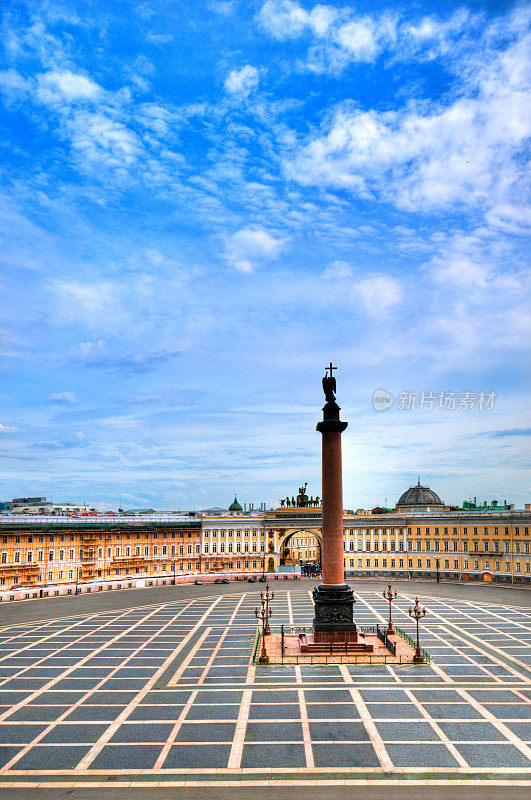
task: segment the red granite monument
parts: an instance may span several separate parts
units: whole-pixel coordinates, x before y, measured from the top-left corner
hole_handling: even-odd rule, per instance
[[[351,589],[345,582],[343,554],[343,514],[341,437],[348,424],[340,419],[340,408],[336,401],[336,381],[333,375],[334,367],[331,362],[322,381],[326,402],[323,411],[323,420],[317,424],[317,429],[322,435],[322,584],[314,590],[315,613],[314,626],[314,643],[347,641],[357,642],[356,626],[353,620],[353,605],[355,601]]]

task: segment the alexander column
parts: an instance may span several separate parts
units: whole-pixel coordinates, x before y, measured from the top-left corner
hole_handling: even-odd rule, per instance
[[[316,428],[322,435],[322,584],[314,590],[313,596],[315,601],[314,642],[348,641],[357,641],[356,626],[353,620],[353,605],[355,601],[350,587],[345,583],[344,572],[344,554],[341,435],[349,423],[340,420],[340,408],[335,401],[336,383],[332,370],[338,369],[330,364],[322,381],[326,402],[323,411],[323,420],[317,424]]]

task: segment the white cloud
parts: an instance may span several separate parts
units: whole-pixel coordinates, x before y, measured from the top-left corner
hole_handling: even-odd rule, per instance
[[[101,350],[105,344],[104,340],[99,340],[95,342],[89,341],[83,342],[79,342],[78,347],[79,352],[82,357],[87,357],[94,353],[95,350]]]
[[[11,426],[7,426],[0,423],[0,434],[5,434],[15,432],[19,429],[18,428]]]
[[[301,35],[309,23],[310,15],[296,3],[291,0],[267,0],[262,7],[259,13],[259,18],[264,28],[275,38],[281,41],[292,38],[296,38]]]
[[[74,150],[80,158],[80,165],[83,169],[87,169],[100,171],[102,166],[112,170],[126,170],[130,167],[141,157],[143,148],[137,135],[122,122],[105,113],[84,111],[78,113],[65,123]],[[124,177],[127,173],[121,172]]]
[[[62,71],[51,71],[38,76],[38,82],[37,95],[40,101],[48,104],[62,102],[72,103],[78,101],[96,101],[103,95],[103,88],[90,79],[80,74],[73,73],[67,69]]]
[[[246,97],[259,85],[259,73],[257,69],[250,65],[246,65],[239,70],[233,70],[226,79],[224,85],[225,91],[230,94]]]
[[[12,68],[6,70],[0,71],[0,90],[9,104],[15,100],[26,96],[31,90],[33,85],[31,81],[23,77],[19,72]]]
[[[434,16],[421,18],[413,22],[409,19],[401,19],[398,13],[386,10],[362,15],[357,14],[354,8],[346,6],[339,11],[334,6],[319,4],[308,11],[292,0],[267,0],[260,10],[258,18],[262,26],[271,36],[280,41],[306,37],[310,48],[303,66],[317,73],[340,73],[351,63],[362,62],[371,63],[386,50],[393,54],[396,58],[430,60],[451,51],[461,34],[472,35],[482,21],[480,15],[473,16],[462,8],[442,20]]]
[[[524,181],[520,157],[531,128],[529,109],[531,105],[528,86],[524,82],[521,61],[524,57],[520,41],[483,64],[471,63],[460,96],[449,103],[410,103],[403,109],[384,112],[345,105],[338,107],[332,117],[324,124],[320,135],[312,135],[304,147],[295,149],[291,161],[285,164],[288,175],[301,184],[348,189],[357,195],[390,201],[399,207],[414,210],[440,209],[452,206],[483,206],[486,213],[492,203],[508,208],[512,191]]]
[[[357,283],[355,287],[355,292],[359,294],[367,312],[372,315],[384,314],[394,306],[401,302],[403,295],[401,284],[397,279],[389,276],[378,275],[369,277]]]
[[[62,404],[74,404],[77,400],[77,399],[74,393],[67,391],[66,392],[54,393],[50,395],[49,399],[54,402]]]
[[[364,17],[348,23],[340,27],[337,33],[337,41],[343,49],[349,53],[354,61],[365,62],[370,62],[374,60],[380,49],[378,44],[374,21],[369,17]]]
[[[273,259],[278,257],[285,243],[284,239],[275,237],[263,228],[247,227],[235,233],[226,240],[226,255],[229,262],[237,269],[243,272],[252,272],[257,261]]]
[[[340,280],[352,277],[353,273],[351,266],[345,262],[337,260],[329,264],[323,273],[323,277],[328,280]]]
[[[95,281],[91,283],[64,279],[54,280],[50,285],[49,289],[55,301],[56,309],[54,320],[61,324],[74,322],[98,327],[113,328],[127,317],[122,304],[124,289],[117,284],[109,281]],[[88,348],[89,343],[81,343],[80,349],[83,353],[83,347]]]

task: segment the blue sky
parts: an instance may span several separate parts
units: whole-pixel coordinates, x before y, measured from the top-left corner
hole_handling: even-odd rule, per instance
[[[158,2],[7,2],[2,3],[0,86],[0,276],[2,373],[0,392],[1,495],[5,498],[26,494],[97,503],[102,508],[152,505],[163,509],[226,505],[236,491],[240,500],[273,503],[308,480],[310,494],[320,494],[320,438],[315,429],[323,399],[319,381],[330,358],[338,365],[338,398],[349,427],[344,437],[344,505],[353,508],[394,501],[418,474],[449,503],[469,497],[530,502],[529,453],[529,222],[525,173],[529,132],[529,6],[508,2],[322,3],[278,1]],[[421,393],[474,393],[473,408],[418,408]],[[376,388],[391,392],[396,402],[388,411],[375,412],[371,400]],[[415,408],[400,408],[399,393],[416,393]],[[480,408],[479,393],[496,392],[494,407]]]

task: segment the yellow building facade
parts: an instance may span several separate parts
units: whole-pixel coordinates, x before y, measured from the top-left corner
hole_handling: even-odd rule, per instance
[[[201,549],[202,533],[200,520],[168,522],[140,522],[132,520],[117,522],[81,521],[73,520],[34,522],[20,518],[15,522],[8,523],[0,521],[0,588],[9,588],[14,585],[33,586],[64,583],[72,581],[86,581],[111,579],[128,576],[137,577],[202,571]]]

